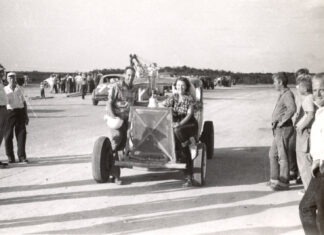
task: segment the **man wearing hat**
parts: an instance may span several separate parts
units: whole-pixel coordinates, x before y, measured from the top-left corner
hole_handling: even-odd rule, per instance
[[[5,133],[7,111],[6,107],[7,103],[7,98],[6,94],[4,90],[4,79],[3,81],[4,73],[4,68],[0,63],[0,147]],[[0,161],[0,167],[4,167],[8,165],[7,164]]]
[[[22,90],[17,86],[16,73],[10,72],[7,77],[9,83],[4,89],[7,96],[7,124],[5,136],[5,142],[6,154],[9,160],[9,163],[15,163],[15,157],[13,147],[13,141],[14,129],[15,131],[16,138],[17,140],[18,156],[19,162],[28,163],[25,150],[26,138],[27,133],[26,130],[26,125],[28,125],[29,119],[27,113],[27,106]]]

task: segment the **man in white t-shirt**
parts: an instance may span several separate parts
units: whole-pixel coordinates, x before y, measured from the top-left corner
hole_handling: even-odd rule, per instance
[[[296,143],[296,149],[298,169],[305,189],[306,190],[308,186],[311,179],[311,172],[312,160],[310,154],[309,155],[310,135],[311,127],[314,119],[315,111],[315,106],[313,102],[312,87],[311,75],[301,75],[298,80],[297,89],[300,96],[300,103],[299,114],[296,119],[296,130],[297,134]]]
[[[324,73],[320,73],[315,75],[312,80],[313,94],[315,105],[319,108],[316,112],[315,119],[311,129],[310,146],[310,153],[313,159],[312,168],[312,177],[308,187],[299,205],[299,213],[305,234],[324,234],[324,164],[324,96]]]
[[[17,141],[18,155],[19,162],[28,163],[25,150],[27,130],[26,132],[26,125],[28,125],[29,119],[27,113],[27,105],[22,91],[17,84],[16,77],[15,73],[9,72],[7,78],[9,83],[4,89],[7,96],[7,123],[5,137],[5,142],[6,154],[10,163],[15,163],[15,156],[13,148],[13,140],[14,130],[16,137]]]

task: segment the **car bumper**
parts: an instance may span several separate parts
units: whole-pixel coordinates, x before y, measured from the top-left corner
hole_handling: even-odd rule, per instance
[[[93,99],[99,101],[107,101],[108,99],[107,95],[101,95],[103,96],[99,95],[95,95],[97,96],[93,96]]]

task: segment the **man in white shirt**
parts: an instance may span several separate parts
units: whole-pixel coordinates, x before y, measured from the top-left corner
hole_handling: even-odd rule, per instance
[[[9,72],[7,78],[9,83],[4,89],[6,93],[7,97],[7,124],[5,136],[5,140],[6,154],[9,160],[9,163],[15,163],[15,157],[13,149],[13,141],[14,129],[17,140],[18,156],[19,162],[27,163],[25,148],[27,131],[26,133],[26,125],[28,125],[29,119],[27,113],[27,106],[22,90],[17,86],[16,75],[15,73]]]
[[[319,108],[316,112],[314,122],[311,129],[310,146],[310,153],[313,159],[312,170],[312,177],[308,187],[299,205],[299,212],[301,221],[306,235],[311,234],[320,234],[324,235],[324,73],[320,73],[315,75],[312,80],[314,103]]]
[[[6,94],[4,90],[3,78],[4,76],[4,68],[1,64],[0,67],[0,147],[5,133],[6,124],[7,112],[6,106],[7,104],[7,99]],[[8,165],[7,164],[0,161],[0,167],[4,167]]]

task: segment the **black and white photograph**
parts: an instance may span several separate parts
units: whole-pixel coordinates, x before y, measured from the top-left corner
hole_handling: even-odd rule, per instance
[[[0,234],[132,234],[163,235],[167,234],[238,235],[324,235],[324,0],[60,0],[0,0]]]

